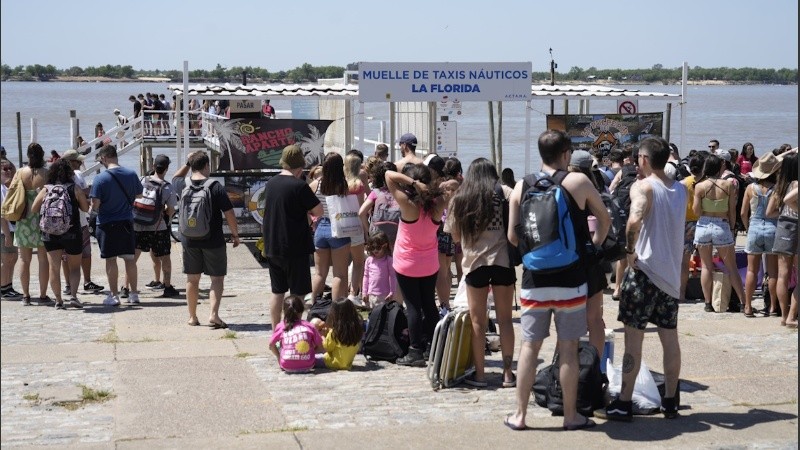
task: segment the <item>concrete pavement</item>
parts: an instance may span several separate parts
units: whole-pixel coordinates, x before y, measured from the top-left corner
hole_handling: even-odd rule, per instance
[[[680,419],[667,421],[660,416],[638,417],[630,424],[599,421],[595,429],[577,432],[561,432],[561,420],[531,402],[528,415],[532,431],[514,432],[501,425],[505,415],[514,409],[515,389],[501,389],[500,353],[487,357],[488,389],[455,388],[432,392],[423,369],[399,367],[388,363],[369,363],[359,354],[351,372],[320,371],[309,375],[283,375],[267,348],[270,325],[266,306],[269,289],[268,272],[251,256],[252,246],[228,247],[229,272],[220,315],[231,327],[225,330],[186,326],[187,313],[184,298],[156,299],[158,292],[142,288],[141,305],[102,306],[103,295],[82,295],[85,309],[60,311],[44,306],[23,307],[19,301],[2,301],[2,408],[2,446],[85,448],[415,448],[485,448],[502,445],[512,448],[606,448],[629,444],[651,448],[798,448],[798,334],[779,326],[779,318],[746,318],[741,314],[704,313],[702,303],[680,305],[679,333],[683,352]],[[656,332],[647,332],[643,358],[653,371],[662,372],[661,351]],[[616,305],[607,294],[604,313],[607,327],[616,329],[617,364],[623,350],[621,324],[616,321]],[[183,293],[185,278],[180,272],[180,245],[173,245],[174,284]],[[146,255],[139,262],[140,286],[152,280],[152,268]],[[84,394],[83,386],[111,397],[103,402],[78,402]],[[95,244],[93,281],[108,285]],[[543,347],[540,359],[549,363],[555,343],[554,331]],[[203,299],[198,313],[202,324],[208,318],[209,304]],[[208,278],[202,278],[201,298],[207,297]],[[31,286],[39,286],[34,274]]]

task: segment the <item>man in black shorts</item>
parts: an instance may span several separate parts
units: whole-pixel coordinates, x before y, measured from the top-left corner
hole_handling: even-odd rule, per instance
[[[273,329],[280,322],[284,295],[288,290],[294,295],[304,296],[311,292],[311,278],[309,256],[314,253],[314,248],[309,219],[309,214],[319,217],[323,215],[323,206],[306,182],[300,179],[305,165],[305,159],[299,146],[291,145],[284,148],[280,162],[282,169],[280,173],[269,180],[265,188],[263,232],[264,244],[263,256],[268,259],[272,294],[270,305],[270,316]]]
[[[620,396],[604,409],[595,411],[595,417],[611,420],[632,421],[632,397],[636,377],[640,367],[644,331],[648,323],[656,324],[662,345],[666,395],[662,400],[661,412],[668,418],[677,418],[677,398],[681,356],[677,332],[678,301],[683,250],[686,192],[684,185],[668,177],[664,171],[670,152],[669,144],[661,138],[648,138],[641,142],[637,158],[639,166],[645,178],[635,181],[630,190],[631,206],[626,231],[628,269],[622,283],[618,318],[625,326],[625,347],[622,366],[622,380]]]

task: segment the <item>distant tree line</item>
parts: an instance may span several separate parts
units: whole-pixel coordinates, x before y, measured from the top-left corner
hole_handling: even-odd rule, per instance
[[[306,63],[291,70],[271,72],[265,68],[248,66],[236,66],[227,68],[218,63],[213,70],[197,69],[189,71],[189,78],[195,82],[221,82],[240,83],[245,72],[249,83],[268,82],[314,82],[321,78],[341,78],[346,67],[336,66],[316,66]],[[162,77],[174,82],[181,82],[183,74],[181,70],[137,70],[129,66],[109,65],[83,68],[76,66],[65,69],[58,69],[52,65],[32,65],[11,67],[4,63],[0,69],[0,79],[5,80],[32,80],[46,81],[64,77],[104,77],[114,79],[133,79],[141,77]],[[577,82],[605,81],[643,83],[662,83],[673,84],[681,80],[681,68],[665,68],[659,63],[648,69],[605,69],[573,67],[566,73],[555,73],[555,84],[566,81]],[[787,69],[731,68],[727,67],[707,68],[696,66],[689,70],[688,77],[690,81],[705,81],[714,80],[735,83],[766,84],[798,84],[798,69]],[[532,82],[548,83],[550,79],[550,72],[532,72]],[[346,65],[348,70],[357,70],[357,62]]]

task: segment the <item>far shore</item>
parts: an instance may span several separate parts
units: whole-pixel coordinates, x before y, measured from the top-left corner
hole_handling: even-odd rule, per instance
[[[161,83],[181,83],[181,81],[173,81],[168,78],[158,77],[121,78],[99,77],[59,76],[46,81],[53,82],[123,82],[136,83],[146,82]],[[561,85],[585,85],[589,84],[598,85],[680,85],[680,82],[654,82],[650,83],[642,81],[622,80],[562,80],[555,83]],[[739,82],[719,80],[689,80],[687,84],[696,86],[733,85],[757,85],[763,83],[747,82]],[[192,79],[190,83],[205,83],[212,84],[216,83],[221,84],[226,82],[204,79]],[[39,81],[13,77],[1,81]],[[269,82],[256,79],[247,80],[252,84],[269,84]],[[532,84],[550,84],[550,79],[546,80],[533,80]],[[285,84],[295,84],[291,81],[286,80],[281,82]],[[788,85],[797,85],[795,83]]]

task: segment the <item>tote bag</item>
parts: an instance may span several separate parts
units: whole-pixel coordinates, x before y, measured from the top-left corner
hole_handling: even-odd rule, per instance
[[[21,177],[17,174],[16,174],[10,185],[6,196],[2,204],[2,216],[10,221],[18,221],[24,218],[27,214],[27,202],[25,189]]]
[[[359,209],[358,199],[356,195],[351,194],[344,196],[333,195],[325,197],[331,225],[331,232],[333,237],[338,238],[355,237],[364,234],[358,213]]]

